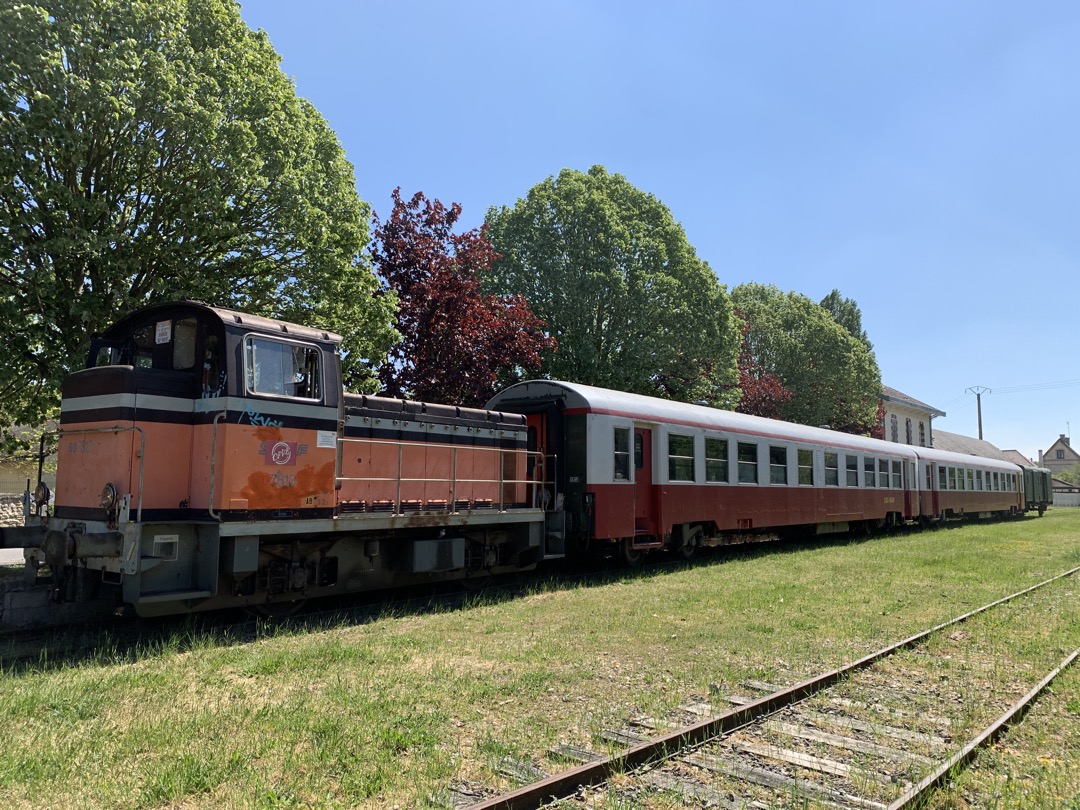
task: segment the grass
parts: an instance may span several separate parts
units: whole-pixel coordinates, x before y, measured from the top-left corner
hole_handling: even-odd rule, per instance
[[[903,533],[861,541],[840,540],[731,549],[689,566],[602,575],[589,584],[540,577],[522,598],[477,597],[462,609],[386,614],[367,621],[274,627],[251,639],[185,624],[130,648],[103,642],[97,652],[80,660],[0,668],[0,806],[134,808],[421,807],[439,805],[452,783],[510,786],[498,771],[503,758],[563,768],[543,757],[559,741],[593,748],[596,733],[639,713],[659,716],[692,699],[708,699],[710,684],[732,689],[746,678],[786,683],[831,667],[1080,564],[1080,510],[1058,509],[1039,519]],[[1001,796],[1002,806],[1058,807],[1077,796],[1076,761],[1080,761],[1080,709],[1075,672],[1015,731],[957,781],[945,798],[983,807],[982,799]],[[1042,666],[1048,647],[1034,633],[1010,647],[1010,665]],[[1049,646],[1080,636],[1075,619]],[[609,807],[643,806],[613,794]]]

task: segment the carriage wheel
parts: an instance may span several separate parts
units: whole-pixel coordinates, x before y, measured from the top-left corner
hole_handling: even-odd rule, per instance
[[[626,567],[638,567],[644,558],[644,550],[634,548],[634,537],[627,537],[619,541],[619,559]]]

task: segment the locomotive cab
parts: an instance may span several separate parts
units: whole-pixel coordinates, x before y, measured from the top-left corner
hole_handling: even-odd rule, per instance
[[[246,605],[275,614],[306,598],[528,569],[542,559],[545,513],[535,505],[538,482],[526,469],[539,463],[526,449],[526,421],[523,415],[342,392],[339,353],[340,335],[189,301],[152,305],[122,319],[91,343],[85,368],[68,376],[63,385],[53,515],[32,515],[26,528],[0,534],[0,544],[26,547],[30,568],[47,566],[54,601],[94,601],[100,596],[147,616]]]
[[[231,574],[250,575],[252,544],[221,536],[220,522],[328,516],[333,513],[336,445],[341,394],[336,348],[341,338],[331,333],[188,302],[154,305],[126,317],[92,340],[85,367],[63,381],[54,511],[30,563],[46,563],[60,582],[60,599],[93,598],[103,585],[116,584],[122,600],[148,613],[154,603],[193,605],[222,591],[219,560],[228,556]]]

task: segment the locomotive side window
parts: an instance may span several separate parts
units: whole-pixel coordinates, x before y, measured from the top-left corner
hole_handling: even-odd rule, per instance
[[[321,374],[320,351],[317,347],[249,335],[245,340],[245,359],[247,388],[250,393],[273,395],[314,400],[321,398]]]
[[[630,447],[629,428],[614,427],[614,480],[619,481],[630,481]]]
[[[694,436],[678,434],[668,434],[669,481],[694,481]]]
[[[889,461],[885,459],[880,459],[878,462],[878,486],[886,489],[889,485]]]
[[[831,452],[824,452],[825,486],[839,486],[839,471],[838,454]]]
[[[728,442],[724,439],[705,438],[705,464],[706,482],[729,482]]]
[[[864,459],[863,471],[864,469],[864,486],[868,488],[876,487],[875,464],[874,459],[868,457]]]
[[[859,487],[858,472],[858,457],[854,455],[846,455],[846,487]]]
[[[132,339],[131,355],[128,359],[131,366],[142,368],[152,368],[156,329],[155,324],[145,324],[134,332]]]
[[[758,465],[757,458],[757,445],[753,443],[749,443],[739,442],[737,447],[738,457],[738,477],[740,483],[758,483],[757,467]]]
[[[769,450],[770,458],[770,484],[786,484],[788,480],[787,463],[787,448],[776,446],[770,446]]]
[[[174,321],[172,332],[173,351],[172,356],[172,369],[177,370],[190,370],[195,367],[196,359],[196,348],[197,322],[195,317]]]
[[[798,458],[798,484],[811,486],[814,484],[813,475],[813,451],[809,449],[804,449],[800,448],[797,452]]]

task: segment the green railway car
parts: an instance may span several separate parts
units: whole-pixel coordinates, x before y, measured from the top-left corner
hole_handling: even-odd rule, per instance
[[[1037,511],[1040,517],[1052,502],[1051,470],[1045,468],[1031,467],[1024,467],[1023,471],[1025,504],[1025,511]]]

